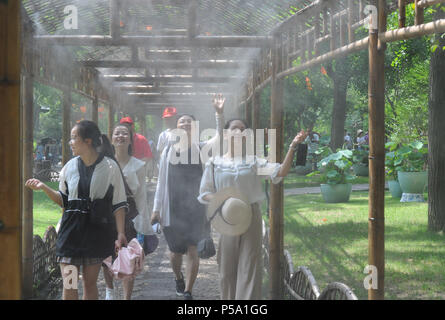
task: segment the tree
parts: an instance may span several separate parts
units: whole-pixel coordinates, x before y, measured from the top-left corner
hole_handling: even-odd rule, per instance
[[[331,129],[331,141],[330,143],[331,149],[335,150],[343,145],[344,141],[344,133],[346,116],[347,94],[348,83],[352,73],[351,66],[349,62],[349,57],[342,57],[336,60],[326,68],[327,72],[333,83],[333,103]]]
[[[445,121],[445,35],[436,34],[436,43],[433,47],[431,55],[430,71],[429,112],[429,127],[428,162],[429,166],[428,175],[428,227],[430,231],[445,231],[445,200],[444,196],[445,192],[445,131],[443,128]],[[436,18],[445,18],[445,6],[441,5],[436,12]]]

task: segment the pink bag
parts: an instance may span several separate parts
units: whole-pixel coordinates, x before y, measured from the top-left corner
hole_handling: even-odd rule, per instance
[[[110,256],[103,261],[107,266],[110,272],[115,279],[133,278],[143,270],[144,254],[143,249],[135,237],[128,243],[127,247],[123,247],[118,253],[118,256],[112,264],[112,257]]]

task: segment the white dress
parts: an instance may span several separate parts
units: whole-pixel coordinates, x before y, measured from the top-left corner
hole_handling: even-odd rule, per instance
[[[150,217],[148,205],[146,184],[145,179],[145,162],[142,161],[132,156],[129,161],[122,170],[126,181],[134,197],[136,204],[137,209],[139,214],[133,219],[134,226],[137,232],[146,235],[150,235],[154,234],[150,222]]]

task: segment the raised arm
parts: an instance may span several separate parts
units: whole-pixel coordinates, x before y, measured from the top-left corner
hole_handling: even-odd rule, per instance
[[[284,177],[288,174],[291,167],[294,155],[297,145],[298,144],[302,143],[306,138],[308,134],[308,133],[303,130],[301,130],[293,140],[289,147],[289,149],[282,164],[277,176],[280,177]]]

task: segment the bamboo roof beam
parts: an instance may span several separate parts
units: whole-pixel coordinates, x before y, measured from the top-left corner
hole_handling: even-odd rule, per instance
[[[251,47],[253,48],[270,47],[272,40],[271,36],[197,36],[191,39],[187,36],[122,36],[118,38],[114,38],[110,36],[92,35],[40,35],[33,38],[42,45],[78,46],[128,46],[135,45],[143,47],[233,47]]]
[[[118,82],[145,82],[150,83],[154,82],[173,83],[196,83],[194,82],[203,83],[228,83],[232,81],[238,80],[242,80],[244,78],[238,77],[192,77],[192,75],[174,75],[152,76],[132,76],[112,75],[108,75],[104,77]]]
[[[154,87],[126,86],[115,87],[123,92],[144,93],[170,94],[172,94],[198,93],[196,94],[210,93],[223,91],[227,93],[232,92],[227,90],[226,91],[225,86],[218,85],[220,86],[208,87],[191,86],[185,87],[157,87],[159,88]]]
[[[429,7],[427,6],[431,6],[435,4],[441,3],[445,3],[445,0],[419,0],[417,3],[418,8],[419,8],[423,9]]]
[[[379,40],[383,42],[391,42],[409,39],[415,38],[426,35],[430,34],[439,33],[445,33],[445,19],[438,19],[440,20],[433,21],[425,24],[407,27],[395,30],[392,30],[381,33],[379,33]]]
[[[116,61],[110,60],[89,60],[87,61],[78,61],[77,64],[84,67],[105,68],[144,68],[148,67],[151,68],[155,67],[177,69],[199,68],[206,69],[237,69],[251,62],[250,60],[198,60],[194,61],[186,60],[156,60],[140,61],[134,62],[130,60],[120,60]]]

